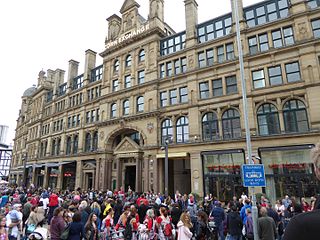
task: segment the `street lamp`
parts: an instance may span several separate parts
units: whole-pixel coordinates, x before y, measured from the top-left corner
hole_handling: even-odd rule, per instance
[[[20,185],[24,185],[21,187],[26,187],[27,183],[26,182],[27,177],[26,172],[26,168],[28,156],[27,152],[23,154],[22,159],[24,163],[23,172],[23,176],[22,183],[24,183]]]
[[[169,166],[168,161],[168,152],[169,138],[166,138],[164,142],[164,146],[160,148],[163,150],[165,150],[165,167],[164,165],[165,171],[165,192],[164,190],[165,196],[168,196],[168,186],[169,176],[167,175],[169,175],[168,171],[169,173],[168,164]]]

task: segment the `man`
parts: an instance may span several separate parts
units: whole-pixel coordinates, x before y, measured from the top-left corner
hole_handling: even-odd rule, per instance
[[[210,217],[213,217],[213,219],[217,227],[218,234],[219,238],[219,240],[224,240],[224,229],[223,222],[225,219],[225,214],[224,210],[221,206],[221,204],[219,201],[215,201],[214,206],[210,215]]]
[[[235,205],[234,204],[231,208],[231,212],[228,213],[227,218],[227,228],[228,232],[230,235],[229,240],[241,240],[242,238],[242,228],[243,226],[241,218],[238,212],[237,211],[237,206]]]
[[[21,211],[22,209],[22,205],[20,204],[14,204],[13,206],[13,210],[9,212],[6,216],[6,224],[8,227],[8,239],[11,240],[17,240],[19,236],[22,229],[22,223],[23,215]]]
[[[286,228],[283,240],[289,240],[312,239],[319,239],[320,233],[320,210],[316,205],[314,211],[313,211],[300,214],[293,217]],[[313,161],[314,165],[314,171],[316,176],[320,181],[320,142],[311,150],[311,157]]]
[[[267,215],[267,210],[265,207],[261,207],[260,212],[261,216],[258,220],[258,233],[260,240],[275,240],[277,236],[276,225],[273,219]]]

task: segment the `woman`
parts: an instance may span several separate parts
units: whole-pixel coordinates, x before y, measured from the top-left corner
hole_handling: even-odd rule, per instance
[[[64,215],[64,209],[61,207],[59,207],[55,209],[53,213],[53,218],[51,219],[50,228],[51,240],[60,240],[60,236],[66,227],[66,223],[63,217]]]
[[[40,201],[37,209],[36,215],[38,223],[43,222],[43,221],[45,218],[46,213],[44,208],[43,207],[43,203],[44,202]]]
[[[27,220],[26,231],[28,233],[30,233],[34,231],[39,222],[37,215],[38,206],[37,208],[37,206],[33,206],[32,205],[30,214]]]
[[[154,210],[152,209],[148,209],[146,213],[146,219],[145,217],[144,223],[146,226],[146,231],[148,235],[148,239],[154,239],[155,237],[155,217]]]
[[[96,214],[97,218],[97,222],[98,228],[99,230],[101,226],[101,221],[100,216],[101,212],[101,208],[97,201],[94,201],[91,205],[91,212]]]
[[[207,232],[208,216],[204,211],[199,211],[197,215],[198,222],[196,232],[196,239],[199,240],[205,240],[207,236]]]
[[[8,236],[6,230],[6,218],[2,216],[0,218],[0,240],[8,240]]]
[[[99,232],[97,224],[97,215],[93,213],[91,213],[88,218],[87,222],[85,226],[85,239],[88,240],[98,240],[99,238]]]
[[[160,215],[156,220],[158,232],[158,236],[160,240],[169,240],[174,239],[173,236],[173,229],[171,220],[169,216],[168,217],[168,212],[166,208],[165,207],[161,207],[160,210]]]
[[[111,228],[113,227],[114,223],[113,217],[114,213],[112,208],[108,210],[107,215],[103,220],[102,222],[101,229],[103,231],[104,239],[108,240],[111,239]]]
[[[180,220],[177,225],[178,229],[178,236],[177,240],[189,240],[191,239],[193,234],[192,233],[190,230],[191,227],[192,229],[192,225],[190,216],[187,212],[183,212],[180,217]]]
[[[81,215],[79,211],[78,211],[73,214],[72,221],[70,224],[68,240],[80,240],[85,237],[84,230],[83,226],[81,222]]]

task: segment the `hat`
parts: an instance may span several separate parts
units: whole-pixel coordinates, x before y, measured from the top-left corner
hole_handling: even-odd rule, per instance
[[[22,205],[18,203],[17,203],[13,205],[13,208],[16,209],[20,207],[22,207]]]

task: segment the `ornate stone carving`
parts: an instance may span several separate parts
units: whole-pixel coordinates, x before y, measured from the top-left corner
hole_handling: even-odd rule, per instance
[[[307,27],[305,22],[301,22],[303,23],[299,23],[298,26],[298,31],[301,37],[301,39],[306,39],[307,37]]]
[[[120,26],[118,22],[114,21],[112,21],[109,27],[110,36],[109,36],[111,40],[115,40],[119,35],[120,30]]]
[[[99,135],[101,141],[102,140],[103,140],[105,135],[104,132],[105,131],[101,131]]]
[[[147,129],[150,134],[151,134],[154,128],[154,124],[150,122],[151,123],[147,123]]]

